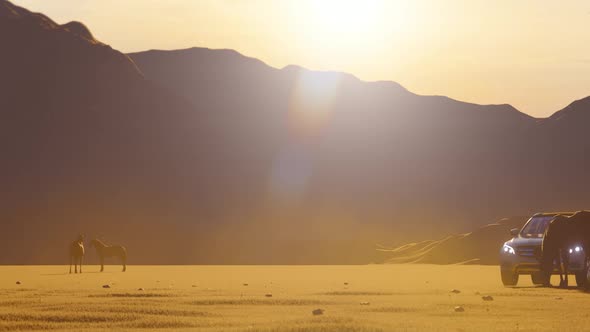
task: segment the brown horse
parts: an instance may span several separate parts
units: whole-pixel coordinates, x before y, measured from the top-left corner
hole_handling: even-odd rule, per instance
[[[80,273],[82,273],[82,267],[83,259],[85,252],[83,241],[84,238],[81,234],[76,241],[72,242],[69,248],[70,262],[70,269],[69,273],[72,274],[72,262],[75,268],[75,273],[78,273],[77,265],[81,266],[80,267]]]
[[[560,274],[560,287],[568,287],[568,273],[569,257],[567,253],[568,248],[574,244],[580,244],[585,252],[590,251],[590,211],[579,211],[570,217],[562,216],[556,216],[551,222],[546,230],[542,245],[541,270],[545,279],[544,285],[550,286],[549,278],[553,269],[553,262],[557,260]],[[586,276],[585,272],[588,267],[588,255],[585,259],[583,274],[577,273],[576,277],[578,284],[583,284]]]
[[[567,287],[568,283],[568,266],[566,250],[567,250],[570,243],[571,225],[569,216],[557,215],[550,223],[545,231],[542,244],[541,269],[544,281],[543,284],[546,286],[551,286],[550,279],[554,266],[554,262],[558,263],[560,279],[560,287]]]
[[[101,267],[100,271],[103,272],[104,270],[104,258],[115,257],[119,258],[123,266],[123,272],[127,271],[126,270],[126,266],[127,252],[125,247],[118,245],[114,246],[110,246],[105,244],[97,239],[91,240],[91,246],[95,246],[98,257],[99,256]]]

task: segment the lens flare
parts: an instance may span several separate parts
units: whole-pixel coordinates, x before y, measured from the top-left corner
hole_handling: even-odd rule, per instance
[[[332,72],[314,72],[302,69],[298,73],[293,89],[290,104],[290,115],[289,119],[291,128],[299,135],[313,135],[318,133],[331,116],[334,106],[334,100],[339,91],[339,87],[341,82],[341,74]]]

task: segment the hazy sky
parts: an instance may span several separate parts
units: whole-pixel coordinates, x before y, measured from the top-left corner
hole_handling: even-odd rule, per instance
[[[43,12],[61,24],[75,19],[84,22],[98,39],[124,52],[152,49],[175,49],[195,46],[236,49],[245,55],[258,58],[275,67],[296,64],[312,69],[333,70],[349,72],[364,80],[390,80],[398,82],[415,93],[445,95],[461,100],[486,104],[510,103],[522,111],[535,116],[547,116],[577,99],[590,95],[590,0],[555,1],[543,0],[357,0],[123,0],[15,0],[14,2],[31,10]]]

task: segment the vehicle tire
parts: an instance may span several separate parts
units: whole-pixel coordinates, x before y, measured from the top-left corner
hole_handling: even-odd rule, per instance
[[[519,277],[519,275],[509,270],[501,270],[501,276],[502,282],[504,286],[513,286],[517,285]]]
[[[531,279],[533,284],[536,285],[543,285],[545,281],[544,278],[544,277],[542,272],[536,272],[531,274]]]
[[[582,272],[577,272],[575,275],[576,283],[578,287],[585,287],[587,283],[587,275],[586,271],[580,271]]]

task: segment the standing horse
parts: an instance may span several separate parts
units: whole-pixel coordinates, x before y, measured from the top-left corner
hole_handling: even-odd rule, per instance
[[[83,241],[84,238],[81,234],[76,241],[72,242],[69,248],[70,262],[70,269],[69,273],[72,274],[72,262],[75,268],[75,273],[78,273],[77,265],[81,266],[80,267],[80,273],[82,273],[82,267],[83,259],[85,252]]]
[[[560,215],[555,217],[546,229],[543,240],[542,245],[541,270],[545,279],[544,285],[551,286],[549,281],[553,267],[553,262],[557,261],[560,275],[560,287],[568,287],[569,261],[569,257],[567,251],[573,244],[581,245],[587,256],[590,251],[590,212],[586,211],[580,211],[569,217]],[[584,283],[585,273],[581,274],[577,273],[576,276],[577,281]],[[584,272],[588,268],[587,264],[588,256],[584,260]]]
[[[583,267],[581,272],[576,273],[576,283],[580,286],[588,287],[588,273],[590,253],[590,211],[579,211],[570,217],[571,231],[570,238],[569,236],[570,245],[578,245],[582,247],[584,256]]]
[[[550,279],[554,266],[554,262],[557,262],[560,276],[560,287],[567,287],[568,283],[568,263],[567,250],[570,242],[571,232],[571,226],[570,217],[559,215],[558,214],[550,223],[545,231],[542,244],[541,269],[544,279],[544,286],[551,286]]]
[[[91,246],[95,246],[98,257],[99,256],[101,267],[100,271],[103,272],[104,270],[104,258],[115,257],[119,257],[120,260],[123,266],[123,272],[127,271],[126,270],[126,266],[127,252],[125,247],[119,245],[113,246],[106,245],[98,239],[91,240]]]

